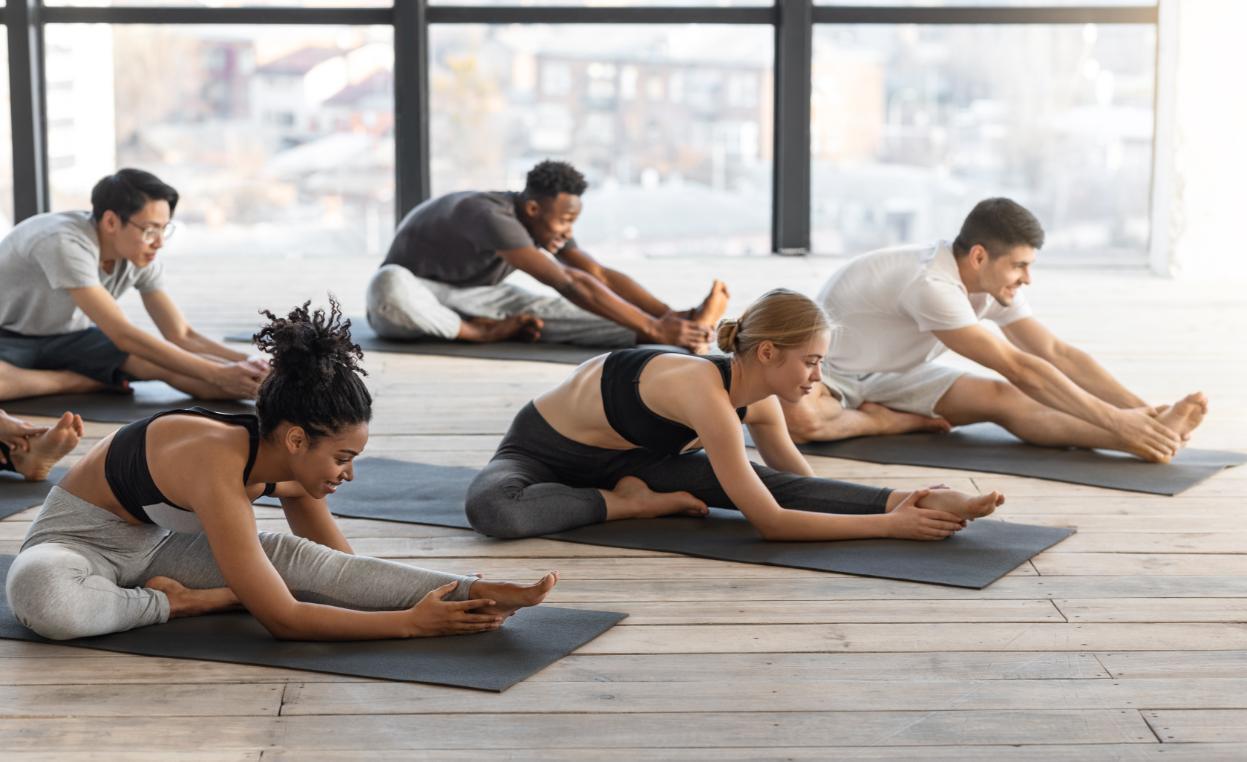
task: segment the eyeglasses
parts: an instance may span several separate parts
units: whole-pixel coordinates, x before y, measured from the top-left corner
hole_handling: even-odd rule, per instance
[[[170,239],[176,230],[175,223],[171,221],[162,226],[154,224],[146,226],[140,225],[128,219],[125,224],[131,225],[137,228],[141,231],[141,239],[144,243],[149,245],[155,243],[158,237],[162,242]]]

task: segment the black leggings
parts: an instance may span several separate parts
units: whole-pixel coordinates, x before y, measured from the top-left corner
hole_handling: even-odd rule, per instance
[[[586,446],[555,432],[531,402],[519,412],[491,462],[476,476],[469,488],[466,501],[467,518],[476,530],[492,537],[515,538],[554,533],[606,520],[606,505],[599,489],[612,490],[623,476],[636,476],[657,492],[687,491],[711,507],[736,509],[713,472],[710,462],[702,451],[671,456],[642,449],[616,450]],[[793,509],[836,514],[876,514],[885,512],[891,490],[820,478],[801,476],[753,464],[755,471],[782,507]]]

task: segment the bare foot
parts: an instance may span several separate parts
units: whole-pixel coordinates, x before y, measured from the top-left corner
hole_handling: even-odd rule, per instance
[[[495,605],[474,609],[472,613],[500,615],[507,618],[520,608],[534,606],[540,604],[557,583],[559,577],[557,571],[551,571],[536,582],[526,585],[507,582],[497,582],[478,580],[471,585],[469,592],[469,598],[481,598],[493,600]]]
[[[518,314],[499,320],[481,317],[466,318],[462,321],[458,339],[478,343],[490,343],[506,341],[534,342],[538,340],[544,325],[542,320],[530,314]]]
[[[625,476],[618,482],[613,490],[601,490],[607,505],[607,520],[631,518],[654,518],[676,514],[696,516],[704,516],[709,513],[706,504],[687,492],[658,493],[653,491],[640,479],[633,476]]]
[[[960,516],[964,519],[971,520],[989,515],[1000,505],[1005,502],[1004,496],[994,491],[984,495],[972,495],[949,489],[931,489],[930,493],[921,499],[916,505],[921,508],[940,510]]]
[[[858,409],[862,413],[870,417],[878,427],[876,434],[897,434],[921,431],[947,433],[953,428],[948,421],[939,417],[931,417],[893,410],[877,403],[863,402]]]
[[[1158,421],[1171,429],[1185,440],[1189,439],[1190,433],[1200,425],[1208,409],[1208,399],[1203,393],[1197,392],[1187,396],[1156,417]]]
[[[231,610],[241,606],[240,601],[230,588],[191,589],[168,577],[158,576],[147,581],[144,587],[164,592],[169,601],[171,618],[194,616]]]
[[[43,481],[55,464],[76,447],[84,431],[83,423],[80,416],[66,412],[54,426],[42,434],[27,438],[29,447],[23,451],[14,450],[11,454],[12,465],[28,481]]]
[[[699,306],[689,311],[689,319],[702,325],[711,330],[715,330],[726,311],[730,296],[726,286],[722,281],[715,279],[710,291]]]

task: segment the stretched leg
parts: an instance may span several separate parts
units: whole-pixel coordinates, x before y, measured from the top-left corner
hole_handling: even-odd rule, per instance
[[[85,554],[67,546],[49,542],[33,546],[19,553],[10,568],[6,587],[9,602],[18,621],[43,637],[59,640],[93,636],[122,631],[166,621],[169,617],[168,601],[164,594],[149,589],[120,587],[110,566],[92,563]]]
[[[808,477],[776,470],[759,464],[752,464],[755,472],[780,505],[786,508],[828,513],[849,514],[869,514],[885,512],[889,507],[890,490],[817,477]],[[706,455],[699,452],[676,456],[638,470],[635,474],[652,489],[661,492],[686,491],[709,506],[732,509],[738,508],[721,486]]]
[[[199,399],[209,400],[220,399],[236,399],[236,397],[225,392],[219,387],[207,381],[176,372],[135,355],[129,355],[122,365],[122,371],[132,378],[139,380],[160,380],[180,391]]]
[[[468,490],[465,507],[469,522],[479,532],[492,537],[507,538],[533,537],[604,521],[608,518],[604,496],[597,489],[572,487],[558,482],[554,470],[532,459],[500,457],[493,460],[475,477]]]
[[[74,372],[63,370],[32,370],[0,362],[0,401],[29,397],[64,394],[90,393],[110,388],[105,384]]]
[[[1041,446],[1096,448],[1131,451],[1130,444],[1117,434],[1041,404],[1006,382],[965,375],[958,379],[937,403],[936,412],[955,426],[987,421],[1000,425],[1024,441]]]
[[[599,347],[615,347],[632,346],[637,343],[637,336],[628,329],[581,309],[560,296],[540,296],[517,286],[504,283],[491,287],[460,289],[446,295],[446,304],[461,314],[478,315],[495,319],[502,319],[510,316],[529,315],[540,321],[540,342]]]
[[[412,607],[431,590],[453,581],[460,584],[446,599],[466,600],[474,578],[437,572],[386,560],[344,553],[286,533],[261,532],[259,538],[266,554],[295,597],[299,600],[361,610],[394,610]],[[204,534],[171,534],[132,582],[161,585],[157,578],[167,578],[191,589],[220,589],[226,586]]]
[[[864,402],[856,409],[845,408],[826,384],[816,384],[814,390],[796,403],[781,402],[790,436],[797,443],[837,440],[860,436],[895,434],[919,431],[947,432],[951,427],[945,419],[897,411],[872,402]]]
[[[773,469],[754,463],[754,470],[782,508],[834,514],[871,514],[889,512],[909,496],[910,492],[862,485],[819,477],[808,477]],[[683,488],[710,506],[734,509],[738,508],[722,488],[705,453],[689,453],[638,471],[637,475],[653,489],[664,492]],[[971,495],[945,488],[931,488],[928,494],[917,503],[918,507],[945,511],[969,520],[991,514],[1005,500],[999,493],[993,492],[983,495]]]

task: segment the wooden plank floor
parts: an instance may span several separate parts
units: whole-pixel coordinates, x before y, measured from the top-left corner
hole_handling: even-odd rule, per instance
[[[968,491],[1004,490],[1004,518],[1080,529],[1078,533],[982,592],[536,540],[497,543],[460,530],[349,520],[342,523],[358,551],[454,571],[523,579],[557,567],[564,576],[550,603],[630,612],[623,624],[503,695],[253,667],[138,657],[0,641],[0,745],[6,759],[125,759],[265,760],[480,759],[486,754],[525,759],[949,759],[1247,759],[1247,469],[1227,472],[1177,498],[1144,496],[1022,478],[816,459],[819,474],[907,488],[940,479]],[[1247,308],[1240,284],[1171,282],[1128,271],[1044,271],[1042,263],[1030,296],[1042,318],[1061,335],[1091,350],[1141,394],[1159,403],[1200,388],[1212,397],[1212,416],[1194,438],[1195,446],[1244,449],[1247,418]],[[566,366],[375,355],[366,358],[378,407],[369,454],[476,467],[486,461],[517,408],[566,374]],[[362,314],[362,292],[373,263],[361,259],[261,262],[227,255],[168,261],[173,290],[198,328],[217,334],[255,322],[255,310],[323,299],[329,283],[351,314]],[[695,302],[714,275],[734,286],[734,311],[770,286],[787,285],[813,291],[839,263],[831,259],[635,260],[622,265],[681,306]],[[34,510],[0,523],[0,552],[15,553]],[[279,511],[261,508],[263,526],[282,527]],[[95,423],[77,454],[111,429]]]

